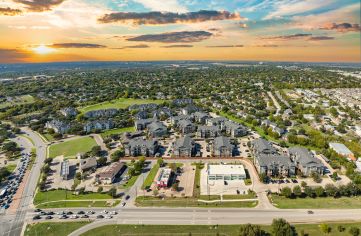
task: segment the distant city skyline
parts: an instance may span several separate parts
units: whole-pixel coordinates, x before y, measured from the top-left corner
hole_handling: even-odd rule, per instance
[[[360,35],[360,0],[262,0],[126,0],[1,0],[0,5],[0,63],[78,61],[126,61],[169,60],[238,60],[328,62],[361,62]]]

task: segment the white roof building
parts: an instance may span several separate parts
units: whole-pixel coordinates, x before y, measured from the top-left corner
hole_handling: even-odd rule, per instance
[[[207,171],[209,180],[239,180],[246,179],[246,173],[243,165],[214,165],[210,164]]]

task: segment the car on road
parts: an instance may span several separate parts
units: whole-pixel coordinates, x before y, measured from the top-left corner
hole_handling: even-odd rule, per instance
[[[107,215],[106,214],[105,219],[112,219],[114,217],[111,215]]]
[[[104,214],[108,214],[108,211],[104,210],[100,213]]]
[[[85,214],[86,215],[82,215],[81,218],[89,218],[89,216]]]
[[[112,215],[114,215],[119,214],[115,211],[111,211],[110,214]]]
[[[91,214],[95,214],[95,212],[91,210],[92,211],[87,211],[86,215],[87,213],[88,215]]]
[[[122,202],[121,206],[122,205],[123,208],[126,204],[126,202]]]
[[[83,211],[78,211],[77,214],[85,214],[85,212]]]
[[[77,219],[79,217],[76,215],[72,215],[71,214],[70,219]]]
[[[314,212],[310,210],[309,211],[308,209],[307,214],[314,214]]]
[[[41,216],[39,215],[35,215],[33,218],[33,220],[37,220],[41,219]]]
[[[103,219],[105,217],[102,215],[97,215],[96,218],[99,219]]]
[[[66,215],[63,215],[59,216],[59,219],[67,219],[69,217]]]
[[[125,198],[125,200],[129,200],[130,198],[130,196],[128,194]]]
[[[50,215],[49,215],[44,218],[48,220],[54,218]]]
[[[35,209],[34,212],[41,212],[43,210],[39,209]]]

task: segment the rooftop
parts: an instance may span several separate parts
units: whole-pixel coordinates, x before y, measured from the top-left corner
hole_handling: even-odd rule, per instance
[[[245,170],[243,165],[208,165],[208,174],[211,175],[246,175]]]

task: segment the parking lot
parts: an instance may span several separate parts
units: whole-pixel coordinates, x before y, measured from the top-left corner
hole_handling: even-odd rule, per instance
[[[30,154],[27,153],[23,154],[19,161],[17,166],[13,173],[11,174],[5,182],[0,191],[0,207],[4,209],[7,209],[11,207],[11,209],[16,209],[19,199],[21,195],[19,192],[19,187],[21,184],[23,180],[25,174],[29,165],[30,159]]]

